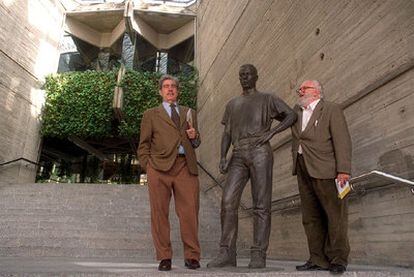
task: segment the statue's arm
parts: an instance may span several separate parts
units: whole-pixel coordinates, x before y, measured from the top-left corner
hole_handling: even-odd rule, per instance
[[[277,106],[279,111],[279,115],[275,118],[281,122],[271,130],[272,136],[276,134],[281,132],[290,127],[295,123],[297,119],[297,115],[294,110],[289,107],[283,100],[279,99]]]
[[[222,136],[221,145],[221,155],[219,167],[221,173],[223,174],[227,172],[227,168],[228,166],[226,157],[231,143],[231,136],[226,129],[226,126]]]
[[[260,138],[258,140],[255,144],[259,145],[263,144],[270,140],[274,135],[281,132],[290,127],[295,123],[297,119],[297,115],[295,111],[288,106],[284,101],[278,98],[272,97],[272,108],[276,113],[275,119],[279,121],[279,124],[266,133]]]

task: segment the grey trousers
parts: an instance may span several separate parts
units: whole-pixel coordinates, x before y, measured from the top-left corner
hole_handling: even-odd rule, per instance
[[[234,149],[230,162],[225,186],[223,190],[221,209],[221,222],[222,232],[220,244],[220,248],[226,248],[232,252],[236,252],[236,245],[238,230],[238,210],[243,190],[248,180],[250,179],[253,205],[253,240],[252,251],[257,250],[265,254],[268,247],[269,242],[271,219],[272,176],[273,156],[273,152],[268,142],[262,146],[239,149]]]

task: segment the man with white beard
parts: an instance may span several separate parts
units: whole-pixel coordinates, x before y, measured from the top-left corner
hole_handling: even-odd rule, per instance
[[[292,137],[293,174],[297,176],[302,212],[302,221],[307,238],[310,257],[306,263],[295,268],[299,271],[329,270],[332,274],[342,274],[346,269],[350,250],[347,233],[348,224],[347,199],[339,199],[335,181],[335,178],[342,188],[350,178],[351,166],[351,140],[346,121],[342,109],[339,105],[324,100],[322,96],[322,86],[317,80],[308,80],[303,82],[297,92],[299,97],[298,102],[294,109],[298,115],[298,120],[292,127]]]

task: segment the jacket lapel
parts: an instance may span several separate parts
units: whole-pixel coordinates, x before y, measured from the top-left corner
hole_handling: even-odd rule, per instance
[[[293,108],[298,117],[297,121],[296,122],[293,127],[296,131],[298,135],[299,134],[301,133],[302,119],[302,110],[299,105],[295,105]]]
[[[186,121],[186,117],[187,109],[179,105],[178,106],[179,110],[180,122],[180,127],[183,127],[183,125]]]
[[[323,109],[323,100],[322,98],[316,106],[314,110],[310,119],[304,131],[302,132],[307,132],[313,125],[314,127],[314,125],[316,121],[320,116]]]
[[[302,116],[303,116],[302,112],[302,108],[298,105],[295,106],[295,110],[296,112],[298,117],[297,124],[295,124],[298,134],[299,134],[303,131],[301,131],[302,121]]]
[[[164,108],[162,104],[157,108],[157,113],[160,118],[165,121],[172,126],[176,128],[175,124],[174,123],[170,117],[167,112]]]

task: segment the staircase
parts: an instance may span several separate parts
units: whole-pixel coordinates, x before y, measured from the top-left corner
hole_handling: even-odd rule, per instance
[[[91,184],[14,184],[0,183],[0,257],[72,257],[95,258],[133,258],[150,260],[155,257],[153,247],[150,228],[150,213],[147,186],[131,185]],[[219,209],[200,193],[200,222],[199,235],[203,258],[212,257],[217,251],[220,231]],[[175,213],[172,199],[170,216],[171,224],[171,238],[175,257],[182,259],[182,245],[180,237],[178,220]]]
[[[329,276],[329,272],[320,272],[313,274],[295,271],[295,267],[299,262],[268,260],[266,268],[253,270],[247,267],[249,260],[238,255],[238,268],[206,269],[206,263],[217,253],[220,234],[219,210],[208,197],[215,197],[204,192],[200,192],[200,222],[199,235],[202,252],[201,269],[193,271],[183,267],[182,243],[180,238],[178,222],[172,202],[170,215],[171,227],[171,237],[174,254],[172,271],[167,273],[158,271],[153,248],[150,230],[150,214],[147,187],[136,185],[83,184],[18,184],[0,183],[0,276],[156,276],[185,276],[189,277],[214,276],[228,277],[233,276]],[[350,265],[344,276],[414,276],[414,269],[388,268]]]

